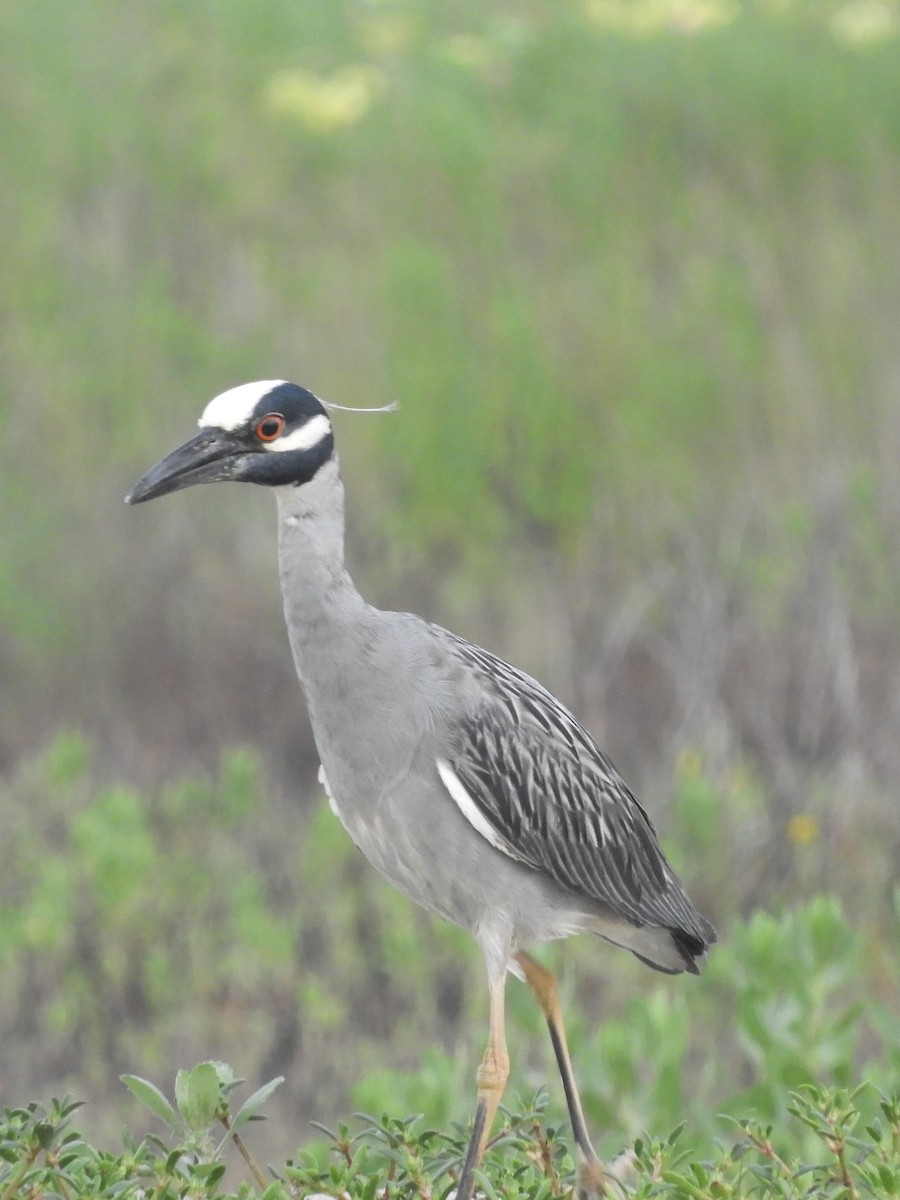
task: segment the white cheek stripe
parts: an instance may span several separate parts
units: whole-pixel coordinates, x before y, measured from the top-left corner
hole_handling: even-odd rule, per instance
[[[252,382],[237,386],[218,395],[209,402],[198,421],[200,427],[214,426],[229,431],[234,430],[248,421],[258,402],[273,389],[284,384],[284,380],[269,380]]]
[[[456,774],[444,759],[437,759],[436,764],[441,779],[458,808],[469,823],[488,843],[508,856],[513,857],[499,833],[481,811]]]
[[[271,443],[264,443],[264,447],[267,451],[282,452],[305,450],[309,449],[323,441],[331,431],[331,424],[328,418],[322,414],[318,414],[310,419],[303,425],[285,436],[280,437]]]

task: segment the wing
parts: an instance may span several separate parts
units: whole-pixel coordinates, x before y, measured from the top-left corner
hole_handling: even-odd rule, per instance
[[[479,702],[457,724],[453,749],[439,767],[444,784],[471,824],[494,846],[516,860],[544,872],[564,887],[600,902],[617,915],[638,925],[654,924],[682,933],[697,954],[715,936],[711,925],[697,913],[662,852],[650,820],[613,765],[577,720],[536,681],[485,651],[450,634],[453,655],[477,677]]]

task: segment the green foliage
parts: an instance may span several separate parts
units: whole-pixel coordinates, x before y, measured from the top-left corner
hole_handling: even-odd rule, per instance
[[[169,1127],[166,1138],[148,1137],[119,1155],[97,1150],[70,1126],[78,1105],[67,1101],[4,1110],[0,1125],[0,1199],[57,1194],[68,1200],[108,1200],[152,1191],[159,1200],[232,1196],[273,1200],[305,1197],[369,1200],[389,1192],[421,1200],[446,1199],[451,1193],[465,1153],[468,1132],[460,1126],[444,1132],[422,1126],[420,1118],[357,1116],[354,1132],[348,1124],[327,1133],[327,1155],[307,1151],[264,1174],[235,1130],[256,1116],[279,1082],[262,1087],[231,1119],[227,1096],[235,1085],[230,1067],[206,1062],[183,1074],[180,1114],[147,1081],[127,1079],[128,1084]],[[700,1159],[684,1148],[681,1124],[665,1140],[642,1137],[610,1164],[616,1194],[638,1197],[684,1197],[693,1200],[726,1200],[777,1195],[792,1200],[810,1196],[848,1200],[896,1196],[900,1190],[900,1097],[877,1099],[877,1115],[866,1123],[857,1104],[862,1092],[832,1092],[812,1086],[790,1095],[785,1123],[778,1131],[749,1117],[736,1122],[738,1137],[721,1136]],[[478,1189],[489,1200],[540,1200],[572,1195],[576,1177],[564,1130],[546,1122],[545,1097],[539,1093],[530,1104],[502,1110],[478,1177]],[[234,1192],[225,1186],[228,1137],[238,1145],[256,1187],[242,1182]],[[798,1127],[812,1131],[815,1149],[807,1156],[775,1150],[776,1140],[790,1144]],[[229,1131],[214,1148],[210,1133],[214,1119]],[[204,1091],[202,1119],[198,1114],[196,1090]]]
[[[478,953],[467,934],[425,916],[367,868],[325,803],[305,822],[277,797],[259,798],[260,770],[246,750],[226,755],[216,778],[190,777],[146,793],[99,780],[85,739],[67,733],[0,796],[5,868],[0,878],[0,1037],[17,1041],[15,1088],[66,1060],[73,1046],[87,1047],[78,1072],[91,1083],[107,1132],[120,1102],[110,1090],[126,1064],[146,1076],[181,1046],[224,1057],[240,1050],[254,1076],[279,1071],[299,1119],[323,1119],[351,1102],[368,1112],[421,1113],[441,1129],[467,1116],[484,1027],[484,993]],[[680,762],[666,840],[692,891],[707,889],[721,937],[699,979],[662,979],[624,955],[584,937],[542,952],[562,978],[570,1039],[589,1116],[608,1154],[643,1130],[669,1129],[690,1114],[696,1137],[709,1138],[718,1111],[782,1124],[789,1090],[814,1082],[845,1088],[862,1078],[887,1091],[900,1073],[900,966],[896,954],[897,913],[880,909],[880,895],[859,889],[846,906],[829,894],[741,918],[741,908],[753,906],[760,848],[767,845],[761,792],[746,772],[729,779],[728,804],[695,757]],[[543,1021],[527,989],[512,981],[508,990],[513,1086],[523,1089],[555,1078]],[[771,830],[772,844],[819,872],[829,855],[813,822],[795,843],[782,826]],[[891,848],[860,842],[880,890],[878,862]],[[551,1089],[554,1117],[561,1120],[562,1098]]]
[[[175,1107],[151,1081],[132,1075],[122,1075],[122,1081],[153,1115],[165,1124],[170,1139],[178,1138],[187,1159],[206,1166],[219,1162],[227,1142],[234,1140],[256,1180],[264,1188],[266,1183],[264,1175],[237,1132],[249,1122],[262,1119],[260,1110],[285,1079],[281,1075],[256,1090],[232,1116],[228,1096],[245,1081],[236,1078],[230,1065],[219,1062],[204,1062],[189,1070],[179,1070],[175,1080]],[[225,1173],[223,1167],[215,1172],[215,1182]]]

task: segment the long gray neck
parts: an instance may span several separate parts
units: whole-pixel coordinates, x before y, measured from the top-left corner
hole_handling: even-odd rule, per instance
[[[316,649],[339,646],[342,640],[341,631],[364,620],[369,608],[356,589],[344,565],[344,493],[335,458],[320,468],[313,480],[299,487],[280,487],[275,489],[279,517],[278,532],[279,571],[285,614],[294,657],[302,678],[306,678],[315,665]]]

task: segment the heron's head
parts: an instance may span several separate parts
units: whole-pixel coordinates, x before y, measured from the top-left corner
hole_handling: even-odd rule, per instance
[[[200,483],[231,480],[274,486],[299,485],[309,482],[335,452],[331,423],[321,402],[310,391],[286,381],[263,381],[245,384],[218,395],[207,406],[199,420],[200,431],[157,463],[134,486],[125,500],[132,505]]]

